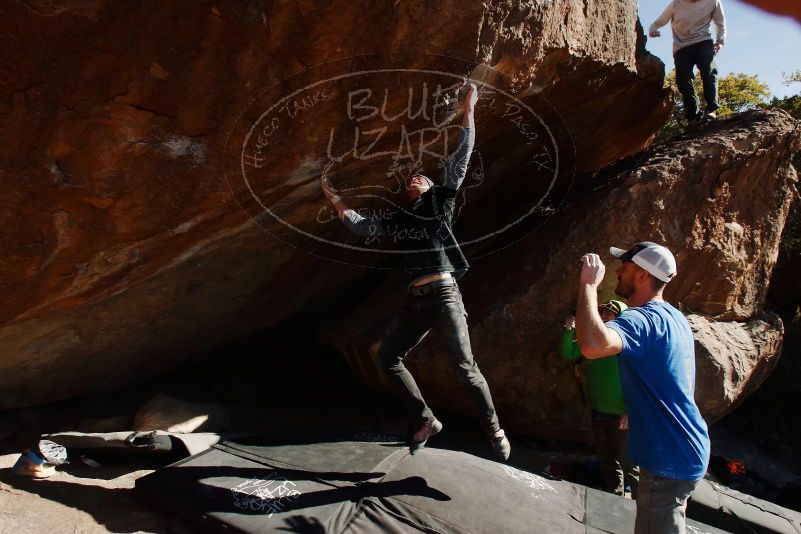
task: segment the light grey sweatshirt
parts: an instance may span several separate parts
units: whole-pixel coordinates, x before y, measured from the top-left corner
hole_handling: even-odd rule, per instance
[[[670,22],[673,35],[673,54],[683,48],[703,41],[712,39],[711,35],[710,24],[714,21],[716,28],[717,44],[724,46],[726,33],[725,18],[721,0],[672,0],[662,14],[649,28],[649,33],[657,30]]]

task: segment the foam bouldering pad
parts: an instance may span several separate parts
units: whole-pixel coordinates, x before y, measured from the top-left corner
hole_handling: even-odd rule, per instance
[[[633,532],[635,509],[633,501],[564,481],[550,479],[509,466],[460,452],[427,448],[412,456],[396,438],[357,430],[313,431],[301,430],[215,445],[210,449],[136,480],[136,496],[206,532],[340,532],[352,534],[379,532],[449,532],[466,533],[509,532],[544,533]],[[724,531],[705,527],[697,533],[719,534]]]

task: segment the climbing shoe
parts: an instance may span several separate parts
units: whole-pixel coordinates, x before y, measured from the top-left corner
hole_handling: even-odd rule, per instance
[[[409,443],[410,454],[414,454],[419,450],[424,447],[428,439],[441,431],[443,427],[442,423],[436,419],[431,419],[433,420],[424,423],[420,426],[417,429],[411,436]]]
[[[501,436],[492,436],[490,439],[492,448],[494,452],[495,456],[498,461],[505,462],[508,460],[511,452],[511,444],[502,429],[501,432]]]

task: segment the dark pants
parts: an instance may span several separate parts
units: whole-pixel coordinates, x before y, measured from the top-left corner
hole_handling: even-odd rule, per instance
[[[712,39],[679,49],[674,55],[676,75],[676,84],[683,98],[685,116],[690,121],[698,118],[698,100],[693,83],[694,74],[692,69],[697,66],[701,76],[707,113],[715,111],[719,108],[717,78],[717,68],[714,62],[714,45]]]
[[[405,404],[410,417],[411,426],[416,427],[434,418],[411,374],[402,361],[409,351],[417,345],[431,329],[438,332],[448,353],[449,360],[454,371],[467,388],[485,431],[489,434],[500,429],[488,386],[472,355],[466,319],[466,313],[458,287],[453,280],[452,285],[434,288],[430,293],[420,296],[407,295],[401,307],[390,323],[382,340],[378,355],[379,363],[388,374]]]
[[[639,469],[630,458],[628,454],[628,431],[620,429],[622,415],[609,414],[592,411],[592,427],[595,446],[600,463],[606,491],[623,497],[627,484],[631,489],[632,496],[636,498],[639,478]]]
[[[687,500],[697,485],[698,481],[679,480],[660,477],[642,468],[640,480],[639,491],[636,502],[637,510],[635,524],[635,534],[685,534],[685,529]]]

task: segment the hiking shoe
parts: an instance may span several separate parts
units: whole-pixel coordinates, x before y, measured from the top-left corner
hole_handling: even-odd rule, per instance
[[[55,466],[43,462],[41,463],[32,459],[30,451],[23,452],[17,461],[11,469],[11,471],[14,475],[29,477],[35,479],[44,479],[56,474]]]
[[[703,123],[703,119],[704,115],[700,112],[697,112],[692,118],[688,118],[686,128],[685,126],[685,131],[692,131],[698,129]]]
[[[424,447],[428,439],[441,431],[443,427],[442,423],[436,419],[432,419],[432,420],[423,424],[412,434],[409,445],[410,454],[415,454],[420,449]]]
[[[492,447],[496,457],[496,459],[502,462],[506,462],[510,456],[511,450],[511,445],[504,432],[500,437],[494,436],[490,438]]]
[[[703,117],[703,122],[709,122],[716,119],[718,114],[714,111],[710,111],[712,112],[707,112]]]

